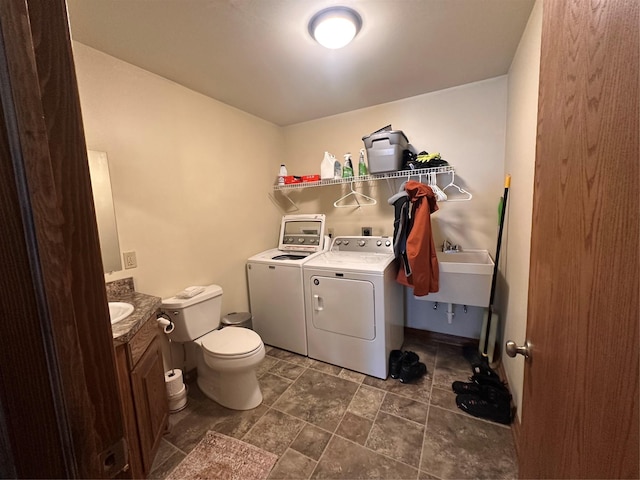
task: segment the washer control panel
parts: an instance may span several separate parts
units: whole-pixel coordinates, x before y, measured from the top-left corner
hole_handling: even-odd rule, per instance
[[[333,240],[330,251],[353,252],[382,253],[393,253],[393,242],[391,237],[382,236],[378,237],[374,236],[338,236]]]

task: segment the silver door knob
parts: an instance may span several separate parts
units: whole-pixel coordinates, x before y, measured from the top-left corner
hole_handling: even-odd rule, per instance
[[[528,339],[523,346],[517,346],[515,342],[511,341],[506,341],[506,352],[509,357],[514,357],[519,354],[525,356],[523,357],[527,358],[531,357],[530,346]]]

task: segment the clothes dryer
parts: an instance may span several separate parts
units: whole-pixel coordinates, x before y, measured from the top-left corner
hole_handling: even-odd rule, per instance
[[[307,356],[307,345],[302,268],[303,264],[329,247],[329,239],[324,237],[325,215],[321,214],[312,215],[287,215],[282,218],[278,247],[257,254],[247,259],[247,271],[251,311],[253,318],[253,328],[260,336],[265,344]]]
[[[329,250],[305,262],[303,266],[308,352],[309,357],[386,380],[388,373],[388,360],[391,350],[400,349],[404,339],[404,318],[403,287],[396,282],[397,267],[391,237],[338,237],[334,239]]]

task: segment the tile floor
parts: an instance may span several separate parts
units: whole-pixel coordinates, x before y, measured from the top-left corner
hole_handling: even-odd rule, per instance
[[[150,477],[162,479],[195,447],[207,430],[213,430],[242,440],[278,455],[279,459],[270,475],[270,479],[408,479],[517,478],[517,465],[510,427],[471,417],[456,408],[451,381],[468,379],[471,365],[463,358],[460,346],[406,336],[403,349],[416,352],[427,366],[428,374],[414,384],[404,384],[392,379],[382,380],[267,346],[267,355],[257,370],[264,398],[263,404],[253,410],[241,412],[224,408],[204,396],[193,383],[189,390],[188,405],[183,411],[170,415],[170,430],[162,440]]]

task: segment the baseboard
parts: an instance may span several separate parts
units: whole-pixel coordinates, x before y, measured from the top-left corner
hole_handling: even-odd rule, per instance
[[[479,346],[479,340],[471,338],[463,337],[425,330],[408,327],[404,327],[405,335],[419,338],[424,341],[436,341],[442,343],[458,346],[463,346],[472,345]]]
[[[519,442],[521,430],[521,424],[519,418],[517,414],[518,413],[515,405],[512,401],[512,406],[514,413],[514,417],[512,423],[510,424],[511,428],[511,432],[513,439],[514,445],[516,452],[516,458],[520,458],[520,446]],[[501,363],[497,366],[497,370],[501,378],[506,380],[506,373],[503,364]],[[507,387],[511,393],[508,382]]]
[[[511,430],[514,442],[516,453],[516,458],[521,458],[521,450],[519,440],[521,437],[521,425],[517,412],[511,425]]]

